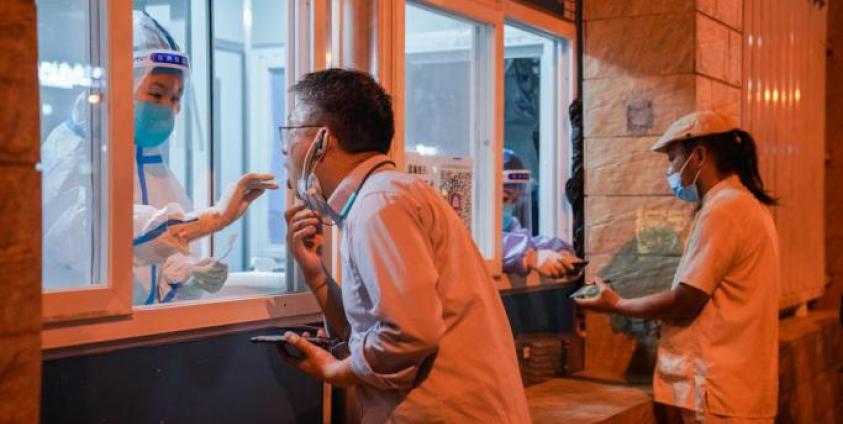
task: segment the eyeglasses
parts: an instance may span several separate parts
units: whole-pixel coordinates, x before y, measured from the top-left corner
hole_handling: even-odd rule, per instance
[[[312,128],[320,128],[324,126],[322,125],[300,125],[296,126],[280,126],[279,128],[279,132],[282,139],[282,140],[286,140],[286,136],[289,131],[297,129]]]

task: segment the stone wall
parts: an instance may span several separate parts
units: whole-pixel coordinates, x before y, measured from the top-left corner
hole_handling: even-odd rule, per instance
[[[741,111],[741,80],[742,0],[584,0],[584,90],[586,255],[591,262],[589,272],[611,280],[615,288],[624,296],[639,296],[669,288],[687,235],[694,206],[675,200],[665,182],[666,158],[650,151],[650,147],[675,119],[699,109],[717,109],[729,114],[740,123]],[[586,369],[602,375],[622,369],[634,350],[635,338],[624,334],[600,328],[606,322],[602,317],[588,316],[587,326],[605,340],[586,340]],[[646,323],[613,317],[613,330],[622,330],[650,343],[654,341]],[[625,352],[615,358],[620,363],[608,367],[602,353]]]
[[[647,257],[674,257],[680,254],[692,211],[690,207],[673,199],[664,180],[667,162],[663,156],[650,151],[650,147],[675,119],[698,109],[715,109],[730,114],[739,123],[741,116],[741,0],[696,1],[691,0],[614,2],[606,0],[590,0],[585,3],[585,66],[584,73],[586,176],[587,253],[598,272],[620,255],[637,257],[637,261]],[[626,267],[617,273],[635,272],[634,267]],[[673,274],[669,268],[663,274]]]
[[[826,253],[826,270],[831,283],[829,289],[821,303],[824,308],[838,309],[843,295],[843,217],[843,191],[840,186],[843,181],[843,120],[839,119],[843,114],[843,4],[840,0],[828,2],[828,42],[826,96],[826,165],[825,173],[826,185],[825,195]]]
[[[836,423],[843,422],[843,397],[841,392],[843,380],[840,368],[843,364],[841,326],[836,312],[813,312],[807,316],[786,319],[781,322],[780,331],[779,384],[779,405],[778,422],[807,424],[820,423]]]
[[[30,423],[39,422],[41,350],[40,344],[41,306],[41,197],[40,174],[34,169],[39,156],[39,110],[38,103],[36,23],[34,0],[5,0],[0,3],[0,100],[4,104],[0,111],[0,219],[3,223],[0,227],[0,423]]]
[[[696,97],[695,50],[695,9],[693,0],[655,1],[638,0],[625,2],[589,0],[584,2],[584,92],[586,253],[591,263],[589,270],[611,279],[617,284],[624,284],[636,270],[628,265],[619,269],[610,265],[621,257],[630,257],[634,260],[654,256],[660,258],[679,255],[676,235],[686,225],[681,205],[673,200],[664,181],[665,160],[648,149],[673,120],[694,110]],[[663,241],[638,238],[643,229],[674,221],[661,232]]]

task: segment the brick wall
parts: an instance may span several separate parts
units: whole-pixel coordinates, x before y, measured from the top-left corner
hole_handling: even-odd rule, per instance
[[[35,423],[39,417],[41,353],[40,347],[41,263],[41,197],[40,176],[35,167],[39,154],[39,116],[36,62],[37,56],[35,4],[33,0],[5,0],[0,3],[0,101],[4,105],[0,109],[0,219],[3,223],[0,227],[0,423]]]

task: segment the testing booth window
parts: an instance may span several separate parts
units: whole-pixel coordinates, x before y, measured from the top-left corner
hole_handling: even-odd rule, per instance
[[[514,213],[524,227],[529,229],[533,236],[540,235],[570,239],[571,207],[564,194],[564,184],[570,176],[570,164],[567,108],[571,99],[569,95],[571,81],[568,70],[570,66],[569,40],[546,33],[522,23],[510,22],[504,28],[504,148],[510,152],[504,159],[504,170],[518,168],[529,172],[530,177],[522,194],[525,198]]]
[[[102,286],[106,283],[106,257],[99,253],[108,249],[107,224],[105,213],[107,186],[107,130],[108,112],[102,100],[106,84],[103,44],[93,41],[101,38],[100,4],[84,0],[58,2],[38,1],[39,76],[41,103],[41,160],[43,204],[42,222],[43,244],[43,287],[45,291]]]
[[[491,235],[490,202],[494,179],[482,178],[489,169],[486,160],[493,158],[491,146],[494,134],[492,110],[494,102],[494,73],[492,45],[494,29],[487,25],[419,3],[407,2],[405,10],[405,100],[404,109],[406,162],[409,172],[418,174],[439,191],[471,231],[479,247],[487,258],[492,258],[494,241]]]
[[[172,131],[161,144],[153,146],[146,141],[160,119],[136,94],[167,96],[166,78],[151,85],[143,79],[157,75],[134,66],[134,99],[112,99],[135,103],[135,163],[114,166],[134,166],[134,203],[164,210],[174,203],[188,215],[215,205],[229,185],[248,172],[271,172],[283,185],[285,174],[278,127],[284,124],[287,112],[287,1],[229,0],[198,1],[168,0],[137,0],[133,2],[133,60],[141,50],[169,50],[184,53],[190,66],[175,90],[179,106],[174,113]],[[102,55],[96,40],[102,38],[97,19],[106,9],[97,1],[80,0],[59,2],[39,2],[39,72],[42,96],[42,160],[44,195],[44,290],[51,290],[83,287],[102,283],[106,264],[101,253],[117,246],[108,246],[104,218],[107,214],[104,187],[108,185],[105,171],[108,117],[99,93],[105,83]],[[286,194],[283,189],[269,192],[254,202],[243,217],[210,237],[191,242],[188,252],[181,253],[187,266],[208,257],[225,262],[229,276],[218,292],[197,292],[185,299],[212,299],[287,292],[284,218]],[[152,290],[141,286],[178,280],[163,273],[172,271],[162,264],[155,269],[135,267],[133,290]],[[134,295],[134,305],[147,304],[150,297]],[[158,296],[152,303],[164,302],[166,296]],[[179,296],[172,296],[165,301],[178,301]],[[75,31],[61,31],[72,24]],[[133,226],[138,226],[136,209]]]
[[[176,40],[192,58],[191,80],[194,97],[184,99],[188,102],[178,118],[182,132],[176,131],[162,150],[167,163],[195,209],[199,210],[215,205],[229,185],[248,172],[270,172],[282,183],[286,179],[278,127],[284,124],[287,109],[286,48],[287,1],[215,0],[210,2],[171,0],[167,1],[136,1],[135,5],[171,32]],[[253,203],[242,218],[191,247],[195,259],[210,257],[224,261],[228,267],[229,275],[219,292],[203,294],[203,299],[218,299],[232,296],[274,294],[286,291],[284,229],[285,191],[281,189],[267,192]]]

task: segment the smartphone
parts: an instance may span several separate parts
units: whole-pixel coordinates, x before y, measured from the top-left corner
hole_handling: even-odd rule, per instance
[[[586,284],[584,285],[573,293],[569,295],[569,298],[574,299],[587,299],[596,297],[600,294],[600,290],[597,285],[592,283],[593,284]],[[605,282],[608,286],[611,281],[606,280]]]
[[[257,336],[251,337],[250,341],[254,343],[259,343],[282,344],[287,345],[288,343],[284,335],[261,335]],[[331,348],[340,342],[339,339],[322,337],[304,337],[308,342],[326,350]]]
[[[587,284],[584,285],[569,296],[569,298],[574,299],[584,299],[593,298],[598,296],[600,291],[596,284]]]
[[[287,342],[285,335],[260,335],[251,337],[250,340],[253,343],[264,343],[280,345],[290,356],[296,359],[301,359],[305,357],[299,349]],[[308,342],[328,351],[331,352],[334,347],[342,342],[338,339],[334,338],[316,337],[304,337]]]
[[[574,276],[580,274],[583,269],[589,264],[589,261],[579,261],[581,262],[576,262],[572,263],[573,269],[565,275],[570,276]]]

